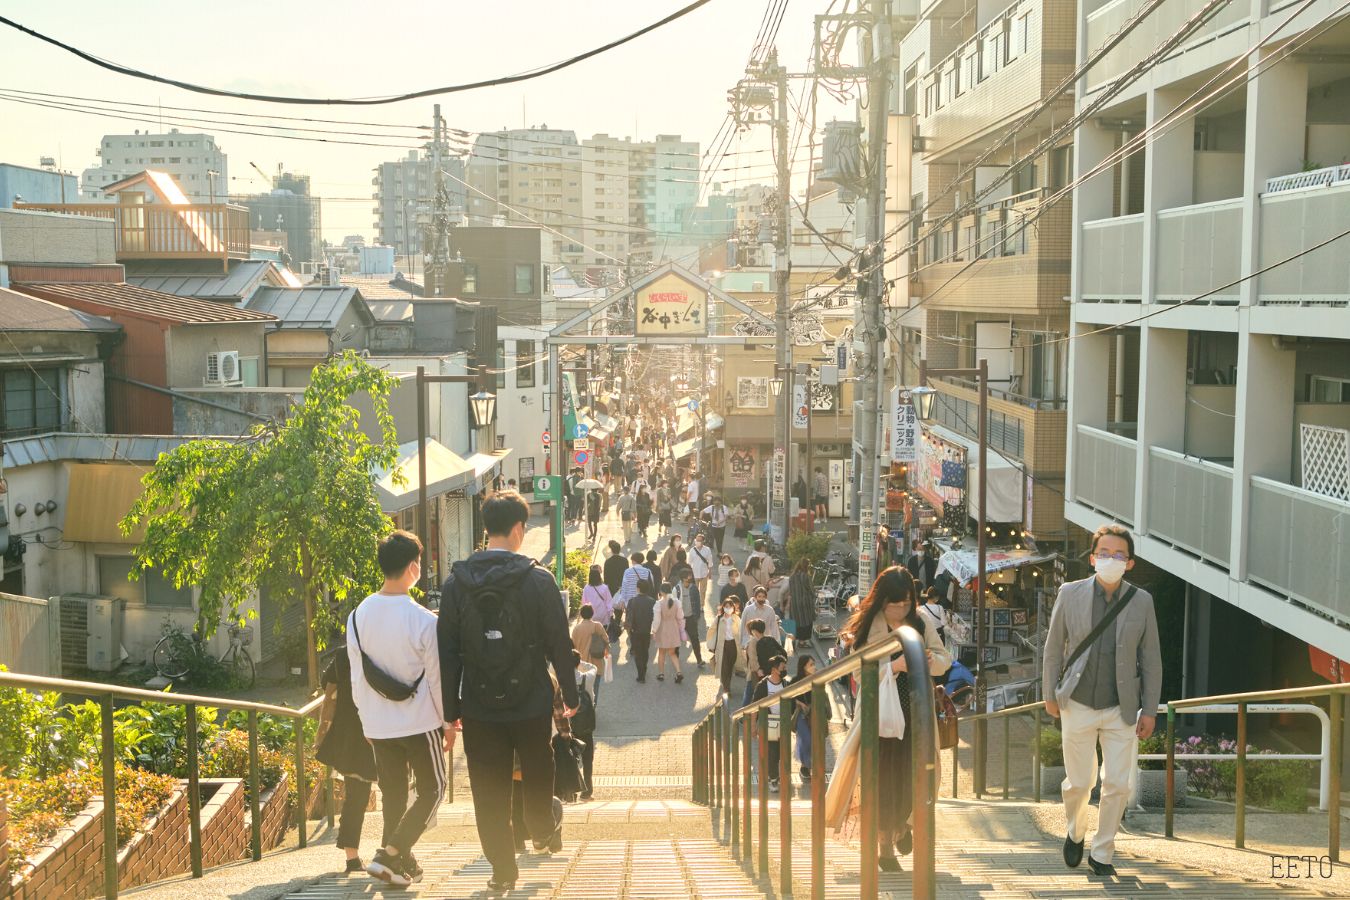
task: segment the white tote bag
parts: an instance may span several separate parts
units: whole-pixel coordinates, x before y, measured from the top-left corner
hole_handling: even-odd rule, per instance
[[[611,683],[614,677],[613,670],[613,662],[612,657],[608,656],[605,659],[603,678],[603,683]]]
[[[881,667],[878,703],[878,737],[899,739],[904,737],[906,722],[896,683],[895,675],[888,660]]]

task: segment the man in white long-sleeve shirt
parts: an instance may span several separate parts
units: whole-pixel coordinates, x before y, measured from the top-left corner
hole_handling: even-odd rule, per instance
[[[441,680],[435,615],[414,601],[407,591],[420,579],[422,546],[416,535],[398,530],[379,543],[378,560],[386,579],[380,591],[365,598],[347,619],[348,652],[352,676],[352,693],[365,736],[372,744],[383,805],[383,846],[374,854],[366,872],[391,885],[406,886],[422,879],[422,871],[411,851],[433,819],[446,785]],[[408,803],[410,770],[417,784],[412,804]]]

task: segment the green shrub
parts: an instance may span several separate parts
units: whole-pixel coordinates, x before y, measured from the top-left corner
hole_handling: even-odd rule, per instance
[[[580,608],[582,595],[587,584],[590,566],[592,562],[592,555],[590,549],[580,548],[568,552],[565,557],[564,568],[564,587],[567,591],[569,604],[569,616],[575,616]]]
[[[786,547],[789,568],[794,567],[799,559],[805,557],[811,560],[812,564],[817,564],[826,558],[829,552],[832,536],[829,532],[808,533],[803,531],[795,531],[789,536]]]
[[[219,732],[202,757],[201,773],[204,778],[243,778],[245,782],[246,797],[252,797],[248,792],[248,773],[249,769],[248,734],[244,731],[230,729]],[[260,739],[259,752],[260,784],[263,790],[273,787],[293,765],[284,752],[265,746]]]
[[[1040,753],[1040,762],[1043,767],[1059,767],[1064,765],[1062,747],[1062,735],[1059,729],[1051,727],[1043,727],[1039,733]]]
[[[0,872],[7,878],[22,873],[28,859],[93,799],[102,795],[101,776],[94,772],[69,770],[41,779],[18,779],[0,778],[0,795],[8,809],[11,848],[6,872]],[[177,779],[118,764],[116,768],[116,825],[118,845],[123,847],[169,799],[177,785]]]
[[[258,718],[259,745],[282,752],[293,753],[295,736],[293,720],[287,717],[261,713]],[[225,717],[221,727],[247,732],[248,724],[248,712],[241,710],[231,710]],[[313,750],[319,722],[316,717],[310,716],[304,719],[306,748]]]

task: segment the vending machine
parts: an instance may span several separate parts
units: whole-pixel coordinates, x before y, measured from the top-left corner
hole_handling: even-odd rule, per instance
[[[831,518],[837,518],[846,517],[849,497],[849,493],[846,475],[845,460],[828,460],[829,493],[828,498],[828,513]]]
[[[844,459],[843,474],[843,514],[846,520],[851,521],[854,513],[852,508],[853,500],[854,467],[853,458]]]

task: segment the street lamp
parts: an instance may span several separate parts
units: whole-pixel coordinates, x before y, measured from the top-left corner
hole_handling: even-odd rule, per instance
[[[784,383],[784,378],[776,376],[770,379],[769,382],[772,394],[776,398],[781,395]]]
[[[910,395],[917,415],[924,421],[931,421],[936,391],[928,386],[928,376],[976,378],[978,383],[978,420],[977,424],[978,458],[977,572],[975,585],[976,677],[976,704],[978,712],[985,713],[987,704],[987,687],[984,671],[984,612],[985,606],[987,537],[988,377],[988,359],[980,359],[975,368],[957,368],[929,369],[925,360],[919,360],[919,387],[911,390]],[[976,722],[975,763],[975,790],[978,796],[985,790],[986,721],[981,719]]]
[[[471,395],[469,399],[475,423],[478,427],[485,427],[493,422],[495,410],[496,395],[481,389],[476,393]]]
[[[598,398],[600,392],[603,384],[603,377],[597,374],[591,376],[588,380],[591,395],[593,399]]]

